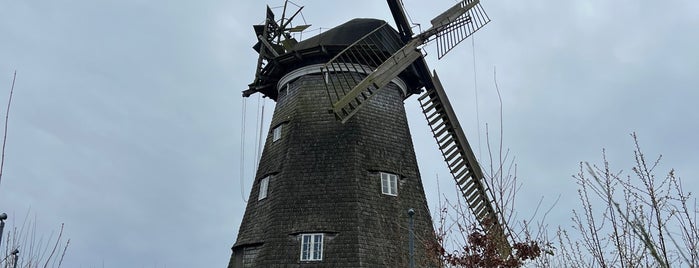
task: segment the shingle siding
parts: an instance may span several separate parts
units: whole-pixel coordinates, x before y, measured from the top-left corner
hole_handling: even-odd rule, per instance
[[[432,240],[433,230],[404,110],[402,93],[393,83],[382,90],[347,123],[341,124],[328,110],[330,106],[322,75],[305,75],[291,83],[288,91],[278,97],[271,126],[284,123],[280,140],[272,143],[272,132],[268,133],[256,177],[233,251],[229,267],[239,267],[243,249],[251,245],[260,246],[254,260],[254,267],[408,267],[408,208],[415,208],[416,241]],[[300,262],[301,243],[299,236],[303,233],[325,233],[323,260],[318,262]],[[398,196],[385,195],[381,193],[380,171],[399,175]],[[259,179],[274,173],[269,185],[267,198],[258,201]],[[423,243],[416,242],[418,263],[425,261]]]

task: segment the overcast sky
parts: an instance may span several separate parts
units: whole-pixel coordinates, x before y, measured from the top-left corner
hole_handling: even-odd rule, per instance
[[[0,211],[10,214],[9,226],[20,223],[27,214],[37,218],[37,233],[47,235],[64,223],[71,242],[63,267],[172,267],[224,267],[228,262],[254,174],[258,105],[264,104],[265,133],[275,103],[253,96],[247,100],[245,142],[241,148],[242,92],[253,79],[257,55],[250,47],[256,42],[251,25],[262,22],[266,4],[279,7],[284,1],[222,0],[184,1],[0,0],[0,103],[5,103],[15,69],[17,78],[10,117],[5,164],[0,190]],[[486,156],[486,122],[497,141],[500,109],[493,81],[495,67],[503,104],[504,145],[515,156],[522,188],[518,208],[525,218],[540,197],[549,205],[563,195],[548,219],[549,225],[569,225],[570,210],[577,205],[574,175],[580,161],[598,162],[605,147],[614,168],[628,172],[633,159],[633,144],[629,134],[636,130],[649,157],[664,154],[660,172],[675,168],[689,191],[699,191],[697,159],[699,123],[699,2],[690,0],[632,0],[536,1],[484,1],[483,5],[493,21],[439,62],[433,46],[427,46],[429,67],[437,70],[477,155]],[[443,192],[453,184],[414,97],[405,101],[428,201],[434,210],[437,200],[437,176]],[[384,0],[330,1],[295,0],[305,7],[303,17],[312,29],[330,28],[355,17],[381,18],[394,23]],[[426,29],[430,19],[453,4],[455,0],[404,1],[412,21]]]

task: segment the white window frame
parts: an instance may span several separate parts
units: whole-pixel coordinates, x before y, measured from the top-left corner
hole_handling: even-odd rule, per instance
[[[273,132],[273,142],[275,142],[280,139],[281,139],[281,135],[282,129],[283,124],[280,124],[274,128],[272,132]]]
[[[259,185],[258,201],[264,199],[268,196],[268,193],[269,183],[271,176],[266,176],[260,180]]]
[[[380,173],[381,181],[381,188],[382,194],[394,196],[398,196],[398,175],[389,173],[382,172]]]
[[[323,246],[324,234],[320,233],[312,233],[308,234],[301,234],[301,242],[300,261],[322,261],[323,255]]]

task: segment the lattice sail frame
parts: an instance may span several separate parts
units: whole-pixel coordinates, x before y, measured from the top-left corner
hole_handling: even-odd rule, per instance
[[[504,218],[499,210],[492,192],[489,188],[480,166],[465,135],[449,101],[436,72],[433,72],[432,79],[434,87],[423,94],[418,100],[441,153],[460,191],[479,224],[483,227],[484,231],[493,237],[497,242],[499,253],[503,256],[510,256],[511,250],[508,240],[509,230],[500,222],[504,222]]]
[[[379,66],[393,56],[392,51],[398,50],[402,45],[390,26],[386,22],[355,42],[342,51],[323,66],[321,71],[325,78],[327,92],[333,111],[339,119],[348,118],[352,116],[357,110],[356,108],[373,96],[376,90],[380,88],[376,83],[368,84],[366,86],[358,87],[365,78],[365,75],[370,75],[376,71]],[[346,96],[355,96],[355,98],[349,98]]]
[[[387,24],[380,26],[343,50],[323,67],[323,75],[330,78],[330,74],[340,74],[338,82],[326,81],[326,89],[330,98],[333,113],[344,123],[351,118],[366,101],[419,58],[423,56],[419,48],[426,43],[436,39],[439,43],[438,55],[443,56],[464,39],[472,34],[490,21],[480,5],[480,0],[463,0],[433,19],[431,28],[413,37],[401,45],[400,40],[395,38],[395,34]],[[374,70],[361,80],[354,74],[341,75],[335,68],[348,63],[354,63]],[[354,72],[364,74],[367,68],[361,68],[361,72]],[[390,51],[397,51],[389,56]],[[472,18],[477,15],[477,19]],[[352,89],[347,91],[347,87]]]
[[[433,28],[439,28],[442,30],[436,34],[436,39],[438,59],[440,59],[450,51],[457,45],[491,21],[478,0],[467,0],[458,3],[451,9],[465,9],[468,11],[456,17],[445,17],[439,16],[431,21]],[[449,9],[448,11],[443,14],[449,13]]]

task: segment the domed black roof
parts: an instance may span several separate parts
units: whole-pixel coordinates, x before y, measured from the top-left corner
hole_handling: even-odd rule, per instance
[[[365,18],[357,18],[359,19],[354,19],[320,34],[300,42],[291,50],[293,51],[302,50],[320,46],[348,46],[357,41],[367,34],[380,27],[386,24],[386,22],[382,20]],[[395,35],[390,37],[400,40],[398,33],[394,30]]]

